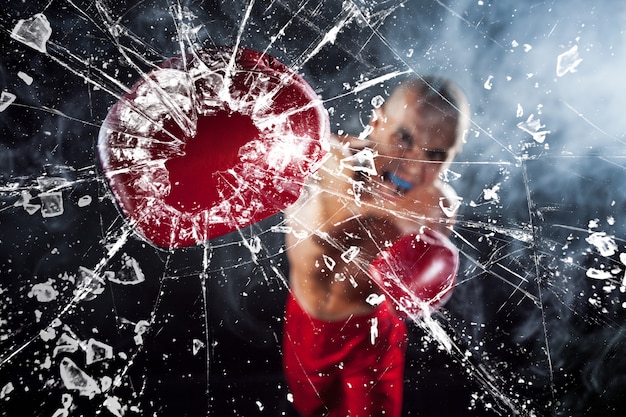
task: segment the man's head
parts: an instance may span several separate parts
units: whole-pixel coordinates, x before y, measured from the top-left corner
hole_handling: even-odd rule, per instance
[[[376,109],[370,122],[372,130],[369,136],[373,146],[378,153],[376,169],[390,185],[405,192],[416,186],[427,186],[436,182],[440,172],[445,169],[460,151],[465,134],[469,126],[469,109],[467,100],[461,90],[449,80],[436,77],[415,77],[401,83],[393,92],[384,105]]]

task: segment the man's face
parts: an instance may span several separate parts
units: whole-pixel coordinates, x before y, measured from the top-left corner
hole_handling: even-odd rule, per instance
[[[385,106],[377,109],[371,122],[372,130],[369,136],[372,142],[373,147],[378,153],[376,160],[376,168],[385,188],[402,195],[415,188],[428,187],[436,182],[440,173],[456,155],[456,133],[457,121],[456,117],[442,112],[426,104],[419,103],[417,94],[408,92],[389,99]]]

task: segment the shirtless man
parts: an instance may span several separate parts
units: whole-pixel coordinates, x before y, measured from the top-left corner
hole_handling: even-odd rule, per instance
[[[433,77],[409,79],[397,87],[383,106],[374,110],[369,126],[368,140],[333,137],[330,156],[319,170],[309,178],[301,198],[285,212],[287,223],[295,232],[287,236],[287,252],[290,265],[290,293],[286,305],[283,351],[284,371],[292,393],[295,408],[304,416],[401,416],[406,327],[386,301],[380,304],[371,301],[381,292],[368,277],[368,266],[379,253],[401,237],[427,226],[448,236],[455,220],[449,209],[458,201],[455,191],[438,177],[459,152],[468,124],[468,105],[463,93],[448,80]]]

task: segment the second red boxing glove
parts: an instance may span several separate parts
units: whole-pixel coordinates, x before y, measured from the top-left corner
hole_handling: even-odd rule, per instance
[[[458,267],[458,251],[448,238],[441,234],[430,229],[425,229],[423,233],[406,235],[397,241],[388,249],[380,253],[370,266],[370,275],[373,280],[392,302],[399,316],[404,319],[419,317],[426,311],[431,312],[442,306],[450,297],[455,286]]]

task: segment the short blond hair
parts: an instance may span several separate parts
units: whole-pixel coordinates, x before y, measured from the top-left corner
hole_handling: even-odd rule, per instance
[[[455,148],[460,151],[466,134],[470,124],[470,112],[469,103],[466,96],[460,87],[450,79],[444,77],[431,75],[425,76],[414,75],[404,81],[394,89],[390,98],[394,97],[395,94],[410,92],[416,94],[419,102],[431,108],[437,109],[443,113],[450,115],[457,119]]]

